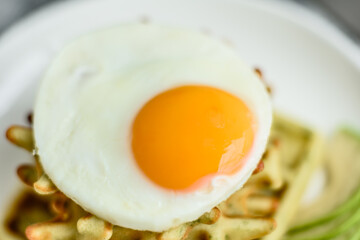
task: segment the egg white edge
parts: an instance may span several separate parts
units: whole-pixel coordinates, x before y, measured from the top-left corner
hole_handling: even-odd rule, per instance
[[[252,156],[257,160],[248,159],[243,168],[236,176],[241,175],[246,176],[239,180],[237,185],[223,193],[221,198],[219,198],[203,207],[201,212],[195,211],[191,214],[184,212],[184,216],[179,215],[178,217],[184,220],[181,222],[171,222],[160,224],[164,227],[158,228],[159,225],[153,226],[148,226],[149,222],[140,223],[145,228],[139,228],[139,218],[133,222],[127,218],[127,222],[119,221],[110,217],[103,211],[97,211],[95,207],[83,203],[82,199],[77,199],[72,193],[62,186],[60,179],[57,179],[55,171],[59,171],[56,167],[52,169],[47,167],[47,164],[43,164],[45,170],[50,177],[60,188],[62,191],[85,209],[102,218],[107,220],[113,224],[135,229],[142,230],[162,231],[181,223],[191,221],[196,219],[204,213],[204,210],[208,211],[220,202],[228,198],[229,196],[243,185],[251,175],[261,157],[261,156],[265,149],[267,141],[266,139],[259,139],[259,134],[257,134],[253,145],[258,145],[258,149],[262,149],[256,156]],[[249,76],[257,82],[258,88],[262,88],[263,95],[262,98],[267,104],[266,109],[263,109],[263,115],[271,116],[272,114],[269,97],[264,86],[253,72],[248,72]],[[271,120],[267,125],[264,123],[259,126],[258,133],[262,132],[264,136],[269,136],[270,132]],[[242,66],[243,69],[250,71],[249,67]],[[157,190],[164,191],[156,186],[152,186]],[[220,88],[232,93],[230,89]],[[258,119],[261,113],[256,112]],[[35,130],[35,139],[36,137],[37,132]],[[41,155],[41,150],[39,150],[39,154]],[[253,148],[251,154],[253,153]]]

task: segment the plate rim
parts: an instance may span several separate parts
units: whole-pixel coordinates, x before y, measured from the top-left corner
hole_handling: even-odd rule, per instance
[[[343,56],[347,63],[356,69],[360,76],[360,43],[358,44],[322,15],[298,3],[281,0],[196,0],[201,4],[205,4],[209,2],[220,4],[233,3],[253,8],[259,11],[265,12],[297,26],[308,32],[330,46],[333,49]],[[66,12],[72,9],[78,9],[90,4],[108,4],[112,2],[119,4],[119,0],[67,0],[65,1],[59,1],[48,4],[28,15],[13,24],[0,35],[0,61],[4,61],[10,56],[14,55],[19,44],[23,45],[22,38],[29,39],[34,33],[32,29],[41,29],[42,26],[46,26],[46,21],[42,21],[46,17],[50,22],[57,19],[59,13],[53,14],[60,11]],[[7,103],[6,105],[0,105],[0,118],[5,115],[16,100],[25,90],[30,83],[25,81],[22,82],[22,87],[17,86],[20,84],[9,81],[5,77],[0,79],[0,102]],[[158,0],[150,0],[158,4]],[[190,2],[195,0],[183,0]],[[137,0],[140,1],[150,1],[148,0]],[[176,0],[167,0],[170,1],[178,1]],[[37,56],[41,60],[41,56]]]
[[[279,16],[291,22],[308,30],[313,34],[319,37],[324,41],[329,43],[345,55],[360,71],[360,42],[358,43],[353,39],[348,36],[338,27],[327,18],[320,13],[313,9],[308,8],[296,2],[293,2],[281,0],[211,0],[214,2],[224,3],[226,1],[250,6],[269,13],[275,15]],[[0,51],[11,40],[22,34],[22,30],[30,23],[34,24],[34,22],[38,25],[42,17],[51,17],[52,12],[61,10],[72,7],[80,7],[89,2],[102,2],[102,4],[107,3],[104,1],[113,2],[120,1],[118,0],[67,0],[61,1],[53,2],[38,9],[25,16],[12,24],[0,34]],[[209,0],[197,0],[205,3]],[[185,1],[193,1],[191,0],[182,0]]]

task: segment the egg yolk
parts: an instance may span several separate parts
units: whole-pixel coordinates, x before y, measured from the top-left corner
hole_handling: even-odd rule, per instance
[[[186,190],[202,183],[206,179],[217,174],[231,175],[239,171],[243,165],[246,157],[252,147],[256,128],[256,121],[252,113],[242,100],[220,89],[204,86],[182,86],[163,92],[146,103],[137,115],[133,123],[132,132],[132,149],[134,157],[139,167],[148,178],[161,187],[173,190]]]

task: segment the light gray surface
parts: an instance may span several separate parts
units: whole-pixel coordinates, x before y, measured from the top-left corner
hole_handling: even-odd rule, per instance
[[[25,16],[35,9],[51,2],[58,1],[60,0],[0,0],[0,33],[6,29],[6,28],[17,20]]]
[[[282,0],[285,1],[293,1],[305,6],[317,12],[327,18],[340,28],[341,30],[355,41],[360,44],[360,0],[289,0]],[[55,1],[65,1],[63,0],[0,0],[0,34],[9,26],[17,20],[25,16],[38,8]]]
[[[291,0],[306,7],[322,16],[330,21],[355,42],[360,45],[360,0]],[[288,1],[290,0],[283,0]]]
[[[328,10],[332,12],[334,16],[345,23],[351,29],[348,29],[357,33],[358,37],[360,36],[360,1],[358,0],[321,0],[323,3],[328,9]]]
[[[0,15],[0,31],[6,28],[7,25],[14,21],[17,17],[22,15],[25,9],[25,5],[23,0],[1,0]]]

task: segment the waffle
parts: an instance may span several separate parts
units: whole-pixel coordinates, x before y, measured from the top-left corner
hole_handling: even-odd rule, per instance
[[[23,239],[27,238],[31,240],[55,240],[59,239],[98,240],[116,239],[127,240],[161,240],[210,239],[227,240],[231,239],[244,240],[256,239],[277,240],[286,232],[289,222],[294,215],[310,175],[320,161],[322,154],[322,141],[318,135],[294,122],[276,115],[267,149],[257,169],[244,187],[236,192],[229,198],[195,221],[186,223],[161,233],[134,230],[111,225],[111,224],[88,213],[60,192],[45,173],[35,152],[31,128],[18,126],[14,126],[8,129],[7,134],[9,141],[22,148],[33,153],[34,157],[34,165],[21,165],[17,171],[18,176],[28,187],[16,200],[6,219],[0,239],[7,240]]]

